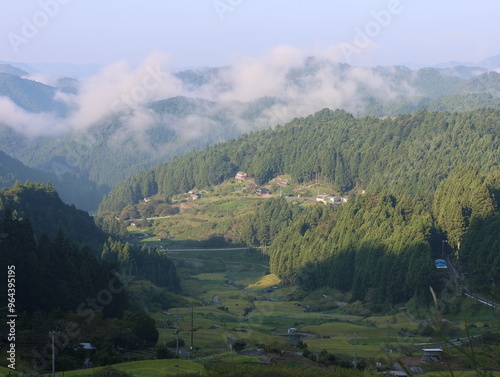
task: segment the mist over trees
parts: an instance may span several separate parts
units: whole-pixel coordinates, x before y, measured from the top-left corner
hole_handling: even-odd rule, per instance
[[[73,205],[65,204],[60,198],[57,191],[50,183],[46,184],[39,182],[34,183],[28,181],[23,184],[18,182],[11,187],[0,190],[0,214],[8,210],[12,212],[16,218],[24,219],[30,221],[35,237],[39,238],[44,234],[53,240],[60,231],[73,242],[77,243],[82,246],[87,246],[97,256],[100,252],[100,248],[107,238],[106,234],[95,226],[94,218],[84,211],[77,208]]]
[[[13,67],[5,67],[0,75],[0,102],[3,110],[0,116],[0,150],[32,167],[38,168],[56,176],[52,181],[65,201],[87,210],[95,210],[102,196],[118,183],[147,168],[204,147],[233,139],[245,133],[282,125],[297,117],[316,112],[322,108],[343,109],[357,117],[367,115],[381,117],[415,113],[420,110],[439,111],[468,111],[482,107],[499,108],[499,73],[479,67],[429,68],[414,70],[402,66],[365,68],[341,64],[319,57],[300,56],[290,60],[285,59],[289,51],[275,51],[270,58],[248,62],[238,62],[229,67],[190,70],[172,73],[164,66],[164,57],[153,55],[135,69],[121,65],[109,67],[93,77],[79,81],[65,78],[47,83],[36,82],[27,74],[22,75]],[[140,85],[146,77],[154,84],[147,91]],[[74,194],[83,190],[91,192],[90,196]],[[145,95],[138,98],[132,96],[138,90]],[[259,81],[253,76],[259,71]]]

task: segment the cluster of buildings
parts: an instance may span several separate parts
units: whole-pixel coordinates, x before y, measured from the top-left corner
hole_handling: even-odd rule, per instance
[[[234,189],[240,189],[247,193],[257,194],[258,195],[266,197],[270,197],[272,195],[271,194],[268,188],[260,187],[255,184],[256,183],[251,183],[249,186],[245,187],[241,186]],[[240,171],[235,175],[235,180],[239,182],[243,182],[247,180],[248,178],[248,174],[244,172]]]

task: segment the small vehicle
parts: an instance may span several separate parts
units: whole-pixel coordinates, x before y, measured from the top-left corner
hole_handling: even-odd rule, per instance
[[[435,260],[435,267],[438,268],[446,269],[447,267],[447,262],[442,259],[439,259]]]

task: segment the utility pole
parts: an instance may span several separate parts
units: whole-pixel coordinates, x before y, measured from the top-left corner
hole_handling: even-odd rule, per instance
[[[389,340],[390,330],[389,321],[388,321],[387,336],[387,342],[389,345]]]
[[[449,241],[447,240],[442,240],[442,258],[440,259],[444,259],[444,243],[446,243]]]
[[[166,325],[168,325],[168,320],[164,319],[162,319],[158,321],[162,323],[163,323],[163,330],[164,328],[163,335],[163,343],[165,349],[166,347]]]
[[[193,342],[194,338],[194,310],[192,305],[191,308],[191,331],[190,338],[191,336],[190,346],[190,350],[192,351],[194,350],[194,346]]]
[[[389,344],[389,333],[390,329],[389,325],[390,321],[389,320],[385,320],[387,323],[387,344]]]
[[[59,331],[50,331],[49,334],[51,336],[52,342],[52,377],[55,377],[55,348],[54,343],[55,339],[55,335],[59,334]]]
[[[357,339],[357,335],[358,334],[354,333],[354,360],[353,365],[354,363],[354,368],[356,371],[357,367],[357,356],[356,351]]]
[[[178,312],[179,312],[177,307],[176,312],[176,317],[175,315],[176,323],[175,327],[176,341],[176,354],[179,355],[179,334],[178,321],[179,317]]]

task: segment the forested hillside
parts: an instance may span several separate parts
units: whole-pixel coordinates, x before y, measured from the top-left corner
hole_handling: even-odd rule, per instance
[[[107,240],[107,235],[95,226],[94,219],[86,212],[78,209],[74,206],[68,205],[62,202],[57,192],[53,186],[49,184],[27,182],[24,184],[17,183],[12,187],[0,190],[0,214],[8,210],[14,213],[16,218],[22,218],[30,221],[35,237],[39,238],[45,233],[50,239],[54,239],[58,233],[60,231],[73,242],[90,247],[93,253],[98,256],[103,243]]]
[[[0,96],[4,96],[9,98],[18,106],[28,111],[37,113],[40,112],[55,112],[61,115],[65,115],[67,108],[62,103],[55,100],[54,96],[56,92],[56,88],[32,80],[24,79],[15,74],[12,74],[0,72]]]
[[[287,122],[297,116],[313,113],[324,107],[344,109],[356,116],[392,117],[424,110],[433,111],[469,111],[483,107],[500,108],[500,74],[480,67],[428,68],[413,70],[402,66],[367,69],[311,57],[283,72],[280,87],[275,87],[251,97],[238,95],[246,92],[235,77],[231,67],[191,70],[174,73],[172,77],[178,87],[177,91],[168,96],[160,94],[142,102],[122,103],[116,106],[99,103],[100,112],[90,105],[100,94],[94,85],[87,89],[85,82],[67,78],[60,79],[52,86],[27,79],[24,72],[9,66],[3,67],[4,73],[0,73],[0,99],[6,107],[0,118],[0,149],[30,167],[40,169],[57,176],[58,183],[51,179],[64,200],[90,212],[96,209],[104,193],[121,181],[154,165],[202,148],[238,137],[243,133],[267,129]],[[129,93],[117,93],[115,100],[126,99]]]
[[[414,114],[382,119],[373,117],[357,118],[341,110],[333,111],[326,109],[308,117],[295,119],[283,127],[242,136],[235,140],[183,156],[145,171],[118,185],[101,203],[100,210],[119,211],[127,205],[135,203],[144,197],[159,194],[167,199],[174,194],[219,183],[241,170],[245,171],[261,185],[279,174],[289,173],[297,183],[319,178],[333,183],[339,192],[347,192],[356,187],[367,189],[384,189],[418,196],[430,203],[435,189],[452,170],[463,163],[471,163],[486,172],[496,169],[500,157],[498,153],[500,111],[483,109],[462,113],[434,112],[420,111]]]
[[[46,182],[49,175],[39,170],[33,169],[28,167],[17,160],[0,151],[0,188],[11,187],[18,181],[23,182],[27,180],[35,182]]]
[[[437,276],[433,260],[440,257],[444,239],[452,249],[463,271],[470,274],[472,286],[480,288],[500,274],[498,251],[498,235],[488,233],[498,222],[498,196],[500,185],[499,161],[500,111],[483,109],[465,113],[432,112],[420,111],[415,114],[383,119],[370,117],[356,118],[345,112],[325,109],[309,117],[296,119],[283,127],[243,136],[233,141],[210,147],[147,170],[117,186],[101,204],[101,210],[117,211],[146,197],[157,195],[168,201],[172,195],[194,189],[200,190],[222,182],[241,170],[247,172],[260,185],[279,175],[290,174],[295,183],[320,182],[330,183],[338,192],[350,195],[348,203],[340,207],[319,205],[308,208],[293,206],[283,198],[264,202],[245,220],[241,240],[251,246],[270,245],[271,270],[286,283],[297,283],[308,290],[326,286],[352,292],[353,299],[370,302],[375,310],[386,304],[406,301],[410,299],[424,300],[429,298],[429,285],[439,289],[441,277]]]
[[[432,261],[441,257],[443,239],[450,243],[454,252],[451,256],[470,277],[471,287],[489,292],[492,280],[500,275],[499,234],[492,229],[499,224],[498,195],[500,172],[481,174],[475,168],[461,167],[440,185],[435,195],[435,212],[431,211],[427,203],[402,193],[392,194],[383,191],[351,196],[348,203],[339,208],[332,206],[319,205],[306,209],[299,209],[283,198],[271,200],[260,205],[254,215],[247,219],[243,240],[252,246],[270,245],[268,251],[271,261],[271,270],[287,283],[297,283],[305,289],[314,289],[325,286],[351,292],[353,300],[369,302],[372,310],[380,310],[383,305],[406,301],[412,298],[421,300],[430,298],[429,285],[439,292],[444,275],[439,275]]]
[[[47,186],[41,183],[32,183],[28,182],[22,185],[18,183],[12,187],[0,190],[0,214],[13,214],[13,219],[28,222],[30,230],[36,239],[53,240],[60,239],[63,235],[80,247],[86,246],[88,253],[92,254],[96,261],[103,261],[118,268],[123,273],[129,275],[136,275],[143,279],[150,280],[157,285],[178,291],[179,285],[175,269],[171,261],[154,249],[136,247],[112,239],[96,225],[94,218],[83,211],[63,203],[60,199],[57,192],[51,185]],[[102,220],[100,224],[103,229],[111,226],[108,221],[104,226]],[[120,224],[115,221],[116,225]]]
[[[164,287],[177,292],[180,288],[180,283],[173,262],[168,259],[165,254],[156,249],[150,249],[145,245],[141,248],[120,242],[121,241],[114,241],[110,238],[103,246],[101,257],[103,261],[119,266],[121,273],[125,275],[134,275],[141,279],[148,280],[160,287]]]
[[[490,173],[484,173],[469,165],[465,165],[458,169],[439,185],[434,198],[433,211],[437,225],[447,236],[447,241],[455,251],[455,256],[461,265],[466,266],[473,286],[489,291],[500,275],[500,235],[499,231],[500,217],[500,171],[498,167]]]
[[[0,190],[0,262],[10,270],[9,276],[17,293],[15,297],[15,312],[19,317],[16,323],[16,342],[21,347],[28,345],[33,352],[28,355],[21,354],[22,359],[42,354],[47,341],[47,333],[55,329],[67,335],[67,340],[57,345],[65,357],[58,360],[60,369],[75,369],[81,366],[82,352],[78,352],[77,347],[82,340],[91,341],[100,349],[93,357],[95,365],[104,365],[123,360],[117,349],[135,349],[152,346],[157,342],[158,336],[154,320],[144,313],[143,297],[137,298],[138,293],[131,293],[129,287],[138,280],[155,292],[155,299],[160,300],[163,307],[168,308],[176,298],[172,292],[179,290],[179,281],[175,267],[171,260],[157,250],[132,246],[112,238],[97,227],[93,218],[85,212],[63,203],[52,185],[29,182]],[[34,357],[32,367],[38,366],[43,369],[47,366],[46,360]],[[0,295],[2,302],[9,303],[6,288]],[[79,332],[68,333],[68,322],[77,327]]]
[[[436,279],[431,246],[432,218],[421,204],[416,204],[407,196],[398,197],[382,192],[375,195],[363,195],[351,197],[349,203],[340,209],[322,205],[303,211],[288,219],[288,224],[281,229],[277,235],[269,239],[270,246],[268,253],[271,259],[271,270],[285,282],[296,283],[305,289],[314,289],[325,286],[352,292],[352,299],[368,302],[372,305],[372,310],[380,310],[382,304],[404,302],[411,298],[424,299],[430,294],[428,287],[436,284]],[[270,227],[275,220],[271,218],[262,223],[257,217],[248,221],[253,226],[257,225],[256,239],[261,242],[257,226]],[[280,214],[286,209],[290,210],[290,204],[282,199],[277,204],[281,207]]]
[[[71,241],[60,231],[52,240],[46,233],[36,236],[28,218],[18,218],[9,210],[3,210],[0,222],[0,232],[3,236],[0,240],[0,257],[3,266],[14,266],[17,284],[17,291],[23,293],[16,296],[16,312],[25,313],[31,317],[35,311],[48,314],[55,310],[68,311],[73,311],[89,297],[94,297],[99,290],[108,286],[109,280],[114,279],[119,294],[115,295],[111,304],[106,306],[104,311],[105,315],[112,316],[120,315],[123,310],[127,308],[127,301],[123,287],[119,280],[112,275],[113,264],[101,264],[88,248],[81,248]],[[1,293],[2,302],[7,302],[6,296],[7,290]]]
[[[46,171],[39,169],[30,168],[17,160],[0,151],[0,189],[11,187],[17,182],[26,182],[26,181],[47,183],[50,182],[57,190],[62,200],[66,203],[73,204],[78,208],[88,210],[95,210],[98,203],[107,189],[100,187],[86,179],[80,175],[73,175],[63,169],[64,165],[54,162],[53,169]]]

